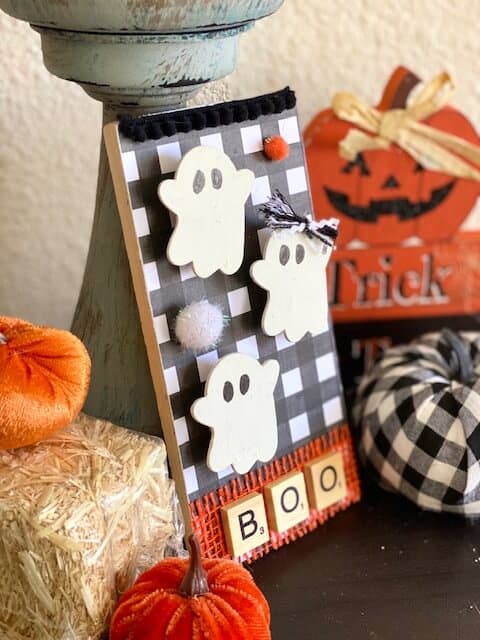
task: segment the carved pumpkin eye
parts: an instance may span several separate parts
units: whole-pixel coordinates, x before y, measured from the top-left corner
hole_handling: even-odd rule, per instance
[[[221,188],[223,180],[221,171],[217,168],[213,168],[211,173],[211,177],[212,183],[213,188],[217,190]]]
[[[240,382],[239,386],[241,394],[244,395],[248,392],[250,384],[249,376],[245,374],[243,374],[240,378]]]
[[[296,248],[296,252],[295,259],[297,264],[301,264],[303,261],[305,257],[305,249],[303,245],[297,243]]]
[[[195,194],[198,194],[204,189],[205,185],[205,175],[201,170],[197,170],[194,177],[193,184],[193,190]]]
[[[223,396],[224,400],[228,403],[229,402],[233,399],[234,393],[234,389],[232,383],[228,381],[227,380],[224,384],[223,391]]]
[[[421,164],[417,162],[416,167],[415,165],[414,173],[422,172],[426,170],[425,169]]]
[[[366,176],[371,175],[367,165],[364,157],[362,153],[359,153],[354,161],[348,162],[341,170],[342,173],[350,174],[355,167],[358,167],[361,176]]]
[[[280,248],[279,255],[279,260],[282,266],[286,265],[289,260],[290,256],[290,250],[288,246],[283,244]]]

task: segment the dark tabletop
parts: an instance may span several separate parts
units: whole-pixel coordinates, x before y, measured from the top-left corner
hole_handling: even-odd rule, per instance
[[[421,512],[401,498],[370,487],[366,490],[362,503],[340,514],[303,539],[257,561],[251,568],[257,582],[271,605],[273,640],[477,640],[480,636],[480,522],[467,521],[460,517]]]

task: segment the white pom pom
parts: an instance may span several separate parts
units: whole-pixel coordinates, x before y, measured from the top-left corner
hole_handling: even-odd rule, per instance
[[[184,348],[199,352],[208,350],[218,344],[224,329],[225,321],[222,310],[219,306],[210,303],[206,300],[202,300],[191,304],[182,309],[177,315],[175,327],[175,333],[178,341]]]

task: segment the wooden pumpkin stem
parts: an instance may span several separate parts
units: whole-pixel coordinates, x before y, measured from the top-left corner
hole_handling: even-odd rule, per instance
[[[465,384],[475,381],[476,376],[472,360],[469,352],[463,341],[458,334],[448,328],[444,328],[441,333],[441,337],[451,351],[448,363],[450,368],[450,374],[453,379]]]
[[[0,345],[8,344],[7,343],[8,341],[6,337],[3,333],[0,332]]]
[[[207,575],[201,563],[201,555],[199,542],[195,534],[191,534],[189,537],[190,555],[190,566],[180,586],[179,590],[181,594],[190,597],[198,596],[209,592],[209,589]]]
[[[399,65],[395,70],[391,76],[384,90],[381,100],[377,107],[381,111],[385,111],[391,109],[401,109],[406,107],[406,103],[409,95],[413,89],[420,81],[419,77],[405,67]]]

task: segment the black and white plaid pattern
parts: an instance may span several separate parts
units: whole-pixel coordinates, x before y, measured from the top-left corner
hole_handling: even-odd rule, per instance
[[[134,142],[120,135],[123,168],[128,187],[135,226],[141,250],[145,283],[150,295],[153,321],[163,362],[166,382],[172,408],[189,501],[223,485],[236,474],[231,467],[217,474],[206,467],[206,456],[211,433],[207,427],[197,424],[190,415],[190,408],[195,399],[203,395],[204,382],[210,370],[220,357],[233,352],[243,352],[263,361],[270,358],[278,359],[281,370],[275,393],[279,435],[278,457],[290,452],[343,421],[345,413],[333,337],[330,331],[318,336],[307,336],[297,344],[289,343],[282,334],[273,339],[263,334],[260,324],[267,293],[254,284],[249,277],[250,264],[261,257],[260,246],[266,235],[256,208],[268,199],[274,189],[279,189],[299,213],[311,212],[311,206],[303,152],[295,108],[278,114],[259,117],[255,120],[176,135],[156,141]],[[183,155],[197,145],[209,145],[220,148],[231,158],[237,169],[248,168],[255,173],[254,187],[246,205],[246,240],[244,261],[239,271],[230,277],[218,272],[206,279],[196,277],[190,265],[178,268],[169,263],[166,257],[166,249],[172,230],[172,219],[157,197],[158,184],[164,179],[172,177]],[[202,299],[218,304],[230,321],[217,348],[199,356],[183,350],[174,338],[174,320],[180,308]],[[288,160],[275,163],[266,159],[262,152],[264,137],[281,134],[291,147]]]
[[[452,379],[450,368],[451,351],[440,333],[431,333],[423,336],[409,345],[388,349],[362,381],[359,387],[354,412],[356,422],[361,428],[361,458],[384,488],[401,493],[424,508],[473,515],[480,514],[480,379],[465,384]],[[475,369],[476,376],[480,374],[480,333],[461,333],[461,337],[468,349]]]

